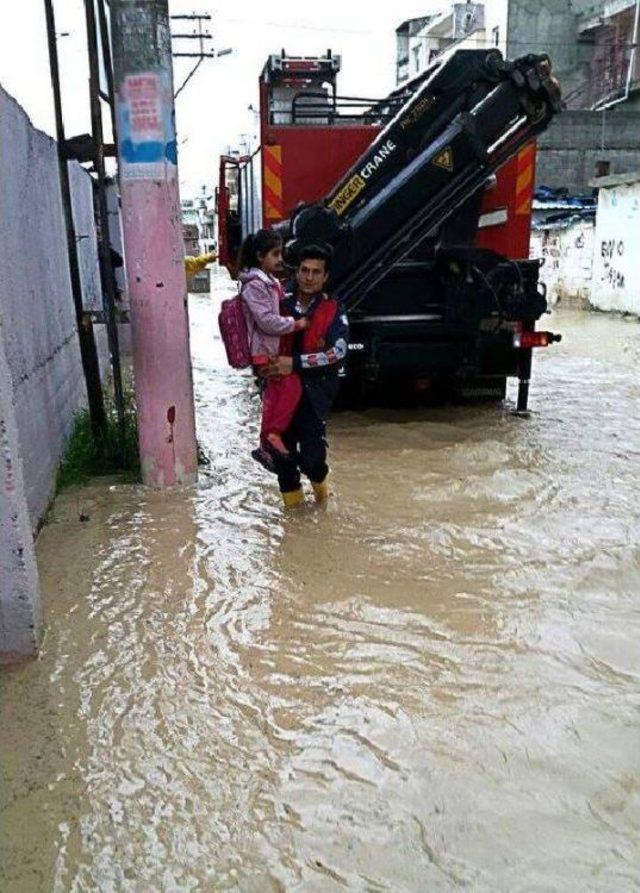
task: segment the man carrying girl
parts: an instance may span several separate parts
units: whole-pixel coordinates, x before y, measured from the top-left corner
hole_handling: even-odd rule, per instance
[[[339,389],[338,373],[346,358],[348,342],[348,321],[340,305],[324,292],[329,277],[330,253],[320,246],[309,246],[300,252],[294,281],[281,302],[282,290],[274,275],[280,268],[282,261],[282,246],[278,236],[270,231],[259,231],[246,245],[241,261],[245,271],[241,276],[243,300],[250,333],[252,350],[266,350],[255,365],[259,375],[266,379],[260,447],[253,455],[262,465],[276,471],[285,505],[292,506],[302,502],[301,473],[309,478],[317,501],[324,502],[328,496],[327,477],[328,473],[325,428],[328,414]],[[247,301],[245,291],[253,284]],[[278,311],[274,313],[275,299],[279,302]],[[273,339],[266,343],[262,340],[265,335]],[[266,321],[262,311],[269,307]]]

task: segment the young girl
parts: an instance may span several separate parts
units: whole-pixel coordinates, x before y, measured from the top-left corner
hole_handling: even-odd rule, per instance
[[[307,319],[295,320],[290,316],[281,316],[279,308],[284,295],[281,284],[274,274],[282,268],[282,240],[275,232],[260,229],[256,234],[247,236],[241,247],[239,260],[242,303],[248,329],[250,350],[255,371],[259,373],[279,354],[280,337],[307,328]],[[263,394],[260,446],[251,455],[269,470],[274,471],[274,458],[287,458],[289,454],[281,438],[290,425],[302,394],[302,384],[297,373],[267,378]]]

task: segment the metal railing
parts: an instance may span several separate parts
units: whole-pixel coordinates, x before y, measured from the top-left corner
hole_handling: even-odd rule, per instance
[[[305,124],[328,125],[358,123],[387,123],[404,103],[400,98],[387,99],[347,96],[330,96],[323,92],[303,91],[293,97],[290,110],[278,110],[271,113],[271,124],[287,124],[296,125]]]

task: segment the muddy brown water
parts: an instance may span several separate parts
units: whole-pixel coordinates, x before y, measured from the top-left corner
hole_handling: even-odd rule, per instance
[[[249,459],[259,409],[249,381],[225,368],[214,331],[215,303],[200,295],[192,299],[193,347],[200,438],[211,459],[196,488],[161,496],[136,487],[104,482],[61,496],[37,544],[48,629],[40,661],[4,673],[1,685],[0,887],[1,891],[451,891],[628,891],[640,889],[640,531],[638,382],[640,337],[639,322],[585,313],[556,313],[552,321],[566,340],[536,357],[531,420],[515,420],[499,407],[447,407],[424,411],[346,413],[334,417],[331,427],[334,496],[327,510],[281,511],[273,481]]]

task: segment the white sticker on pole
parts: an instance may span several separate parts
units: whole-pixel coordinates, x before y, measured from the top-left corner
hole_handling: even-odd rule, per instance
[[[121,84],[118,99],[119,156],[121,168],[121,176],[125,179],[174,179],[177,175],[177,150],[174,120],[173,98],[169,79],[160,72],[142,72],[125,76]]]

